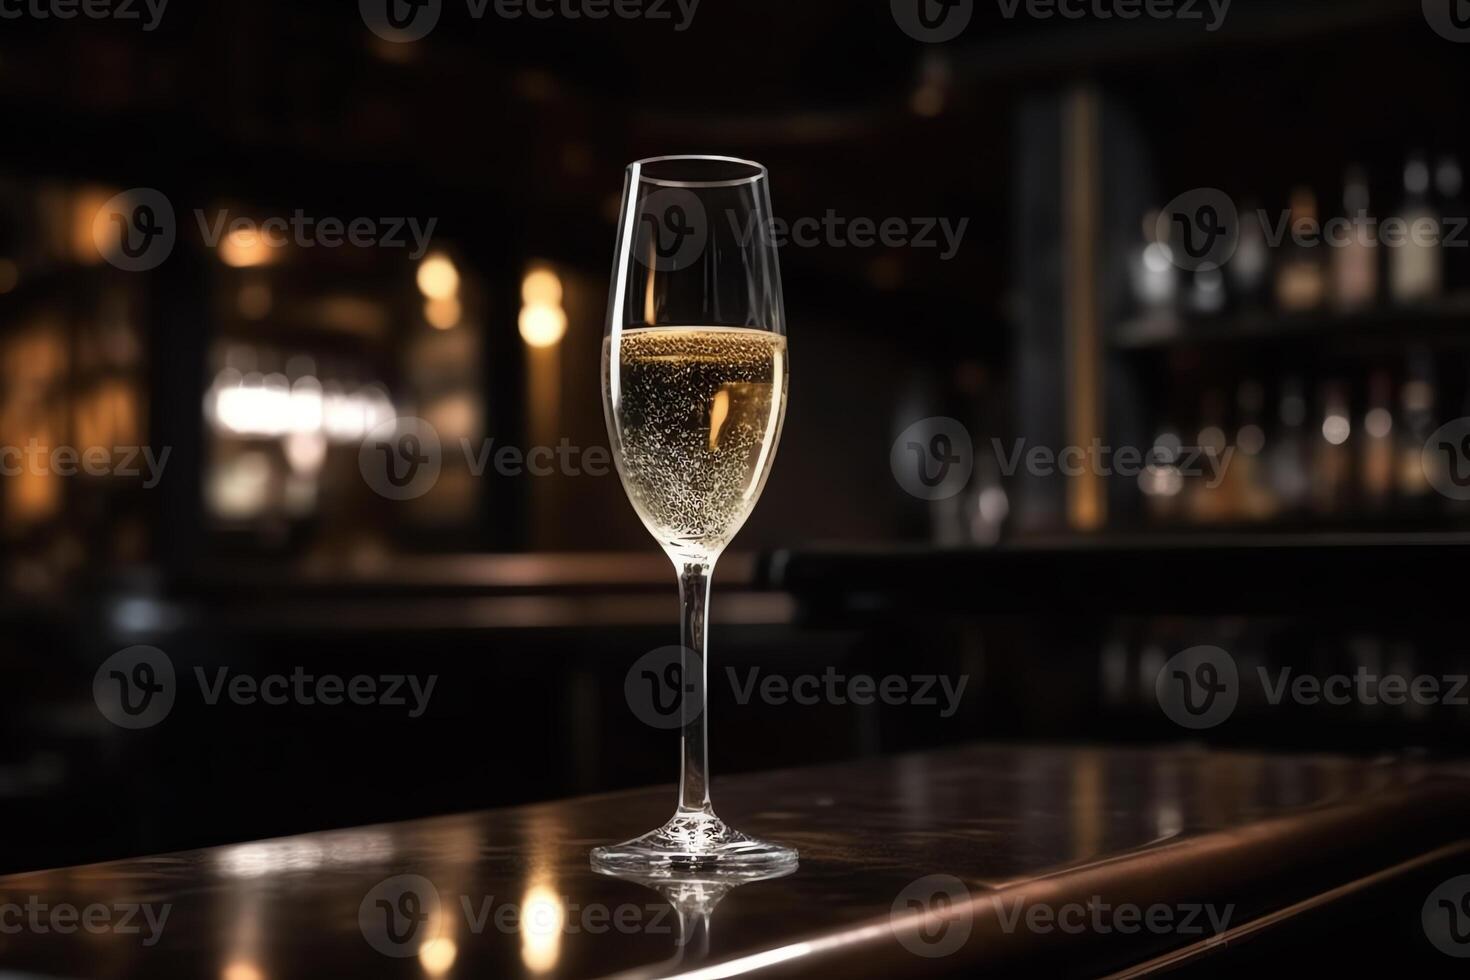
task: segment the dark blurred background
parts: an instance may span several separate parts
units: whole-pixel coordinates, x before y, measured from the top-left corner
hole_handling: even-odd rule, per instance
[[[1470,50],[1433,28],[1415,0],[1234,1],[1224,21],[1036,18],[980,2],[961,36],[939,44],[909,36],[885,2],[703,0],[683,30],[675,4],[666,19],[477,18],[450,2],[427,37],[405,44],[378,36],[353,4],[169,4],[153,30],[134,20],[8,16],[0,25],[0,442],[9,453],[1,483],[0,870],[8,871],[669,781],[676,739],[641,723],[623,699],[629,664],[676,637],[674,577],[612,476],[478,473],[460,446],[606,448],[597,365],[622,175],[634,158],[716,152],[764,162],[780,219],[841,217],[849,231],[781,248],[793,368],[783,441],[764,498],[716,572],[711,668],[778,674],[965,675],[970,684],[954,713],[913,705],[737,703],[729,684],[711,685],[717,775],[984,738],[1071,741],[1203,741],[1287,750],[1460,752],[1468,713],[1440,705],[1243,706],[1222,726],[1191,732],[1159,710],[1153,678],[1174,653],[1212,643],[1254,669],[1459,675],[1468,669],[1457,599],[1470,509],[1423,453],[1432,433],[1470,411],[1470,243],[1382,248],[1273,245],[1274,222],[1346,216],[1463,219]],[[392,706],[208,703],[192,678],[242,675],[437,676],[423,714]],[[139,643],[165,651],[180,679],[176,703],[160,723],[130,731],[103,716],[92,686],[105,659]],[[359,462],[365,435],[398,415],[427,419],[443,441],[442,470],[428,493],[398,501],[375,490]],[[953,497],[924,501],[889,461],[900,432],[958,420],[973,442],[973,475]],[[1214,187],[1238,209],[1238,247],[1228,263],[1194,268],[1157,232],[1159,208]],[[1153,462],[1140,473],[1062,475],[1006,466],[1020,439],[1026,447],[1135,447]],[[852,220],[898,220],[936,245],[862,243]],[[249,229],[299,214],[314,221],[309,237],[278,248]],[[118,233],[168,219],[173,247],[140,255]],[[399,240],[333,244],[325,219]]]

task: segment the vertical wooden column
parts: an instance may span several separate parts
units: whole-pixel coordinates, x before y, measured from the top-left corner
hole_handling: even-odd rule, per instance
[[[1101,314],[1098,286],[1101,203],[1100,99],[1095,89],[1084,85],[1066,95],[1062,116],[1062,211],[1064,348],[1067,406],[1066,445],[1088,449],[1095,440],[1103,440]],[[1106,482],[1093,466],[1084,466],[1082,474],[1067,477],[1066,516],[1069,529],[1081,531],[1098,530],[1107,520]]]

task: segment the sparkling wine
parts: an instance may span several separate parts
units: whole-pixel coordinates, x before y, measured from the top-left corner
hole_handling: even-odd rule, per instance
[[[722,327],[664,327],[624,330],[616,347],[608,337],[603,348],[603,380],[609,405],[614,455],[629,497],[646,526],[672,555],[702,557],[717,555],[744,523],[763,488],[779,439],[785,403],[788,366],[785,336],[764,330]]]

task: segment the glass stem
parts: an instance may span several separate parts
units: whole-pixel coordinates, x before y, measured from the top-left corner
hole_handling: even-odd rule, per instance
[[[708,730],[707,693],[707,612],[713,563],[707,562],[684,562],[679,575],[681,611],[682,681],[685,689],[681,700],[682,724],[679,814],[711,813],[708,778],[707,734]]]

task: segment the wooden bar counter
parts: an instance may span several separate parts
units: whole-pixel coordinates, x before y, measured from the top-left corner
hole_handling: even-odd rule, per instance
[[[1384,935],[1405,933],[1434,885],[1468,871],[1470,780],[1424,763],[1264,756],[1203,751],[977,746],[824,767],[718,778],[714,793],[721,815],[748,832],[799,847],[801,867],[785,877],[728,885],[706,879],[620,880],[590,870],[589,848],[634,835],[664,820],[674,797],[667,787],[0,877],[0,970],[45,977],[217,977],[226,980],[271,980],[282,977],[730,976],[1143,975],[1174,969],[1230,968],[1318,936],[1325,915],[1340,938],[1345,922],[1372,921]],[[1424,963],[1464,967],[1418,935]]]

